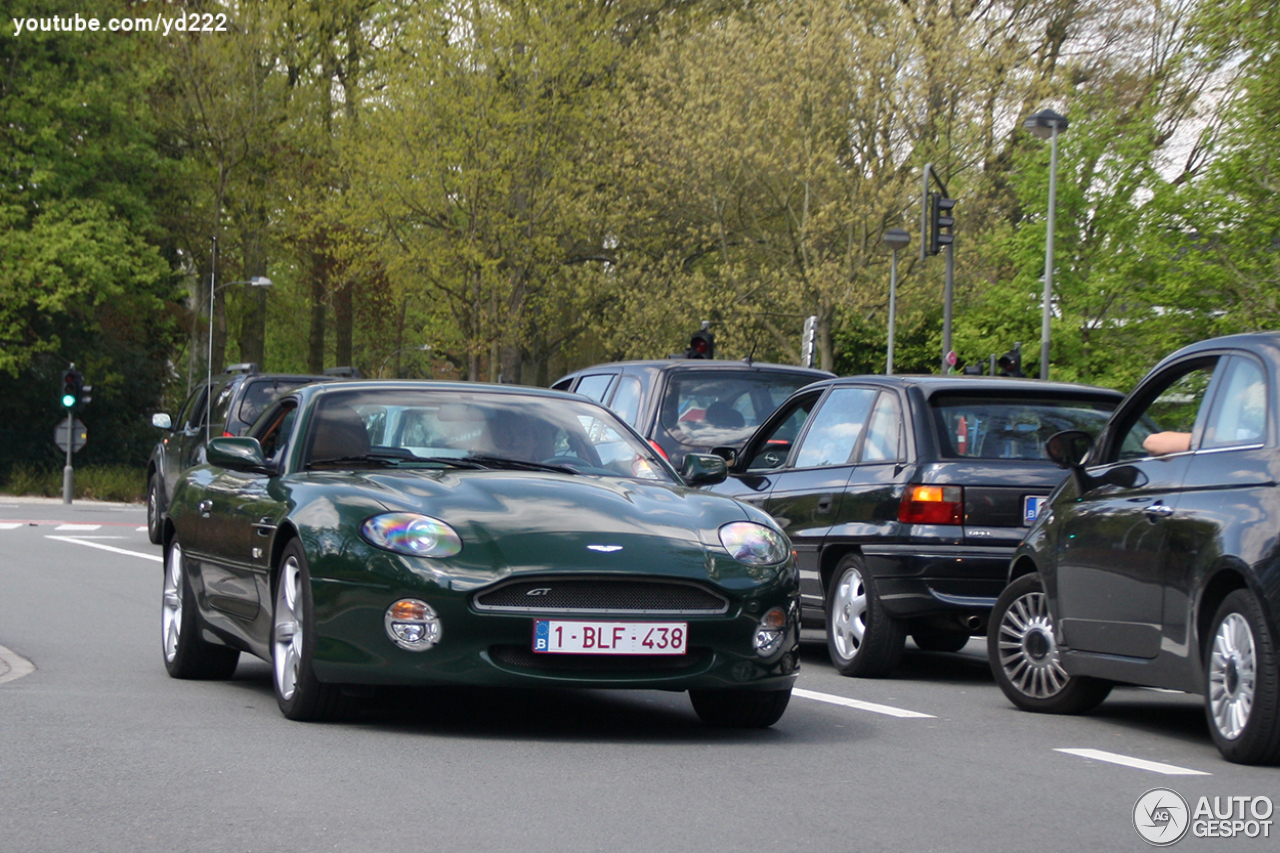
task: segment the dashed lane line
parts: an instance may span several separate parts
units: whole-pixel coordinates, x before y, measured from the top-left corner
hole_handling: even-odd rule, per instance
[[[54,529],[58,531],[72,532],[74,531],[83,532],[89,532],[99,530],[102,525],[97,524],[62,523]]]
[[[1177,766],[1118,754],[1094,749],[1059,748],[1055,751],[1080,757],[1168,775],[1213,775],[1206,772]]]
[[[35,667],[29,660],[0,645],[0,684],[16,680],[35,671]]]
[[[163,563],[163,557],[159,555],[144,553],[115,547],[77,537],[46,535],[48,539],[78,544],[111,552],[125,555],[134,556],[153,561]]]
[[[934,719],[934,715],[849,698],[836,695],[795,688],[791,695],[812,700],[875,713],[901,718]]]

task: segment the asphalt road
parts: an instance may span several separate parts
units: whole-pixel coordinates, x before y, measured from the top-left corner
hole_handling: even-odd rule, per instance
[[[357,720],[336,724],[291,724],[276,709],[267,664],[245,657],[231,682],[180,682],[166,677],[160,650],[161,551],[147,542],[141,506],[27,501],[0,496],[0,852],[59,851],[485,851],[912,851],[1117,851],[1150,849],[1134,828],[1134,803],[1151,788],[1170,788],[1195,809],[1201,796],[1280,799],[1280,768],[1246,768],[1223,762],[1209,740],[1199,697],[1123,687],[1093,714],[1071,719],[1015,711],[991,680],[981,641],[954,655],[909,650],[903,668],[893,680],[854,680],[834,674],[819,646],[806,651],[799,689],[781,722],[767,731],[727,732],[702,727],[684,695],[659,692],[446,690],[405,693],[366,704]],[[1271,838],[1183,838],[1175,850],[1272,851],[1280,844]]]

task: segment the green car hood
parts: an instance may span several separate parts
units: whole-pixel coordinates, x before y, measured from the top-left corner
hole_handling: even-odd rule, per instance
[[[747,582],[750,572],[728,556],[719,540],[718,527],[729,522],[761,519],[744,505],[722,496],[677,486],[625,479],[509,471],[425,471],[312,474],[311,478],[343,482],[350,504],[378,503],[390,510],[417,512],[443,520],[455,529],[464,543],[460,555],[432,563],[452,577],[455,589],[479,585],[513,574],[557,572],[636,573],[725,581],[738,574]]]

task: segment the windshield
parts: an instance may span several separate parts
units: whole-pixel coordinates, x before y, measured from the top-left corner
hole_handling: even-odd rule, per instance
[[[941,456],[949,458],[970,458],[1036,460],[1048,459],[1043,443],[1053,434],[1068,429],[1084,430],[1091,435],[1097,434],[1119,401],[1037,398],[1023,391],[1021,396],[983,396],[937,395],[932,398]]]
[[[680,372],[671,375],[661,411],[661,425],[682,444],[709,447],[742,443],[794,391],[820,378],[809,374],[778,371],[746,370],[709,370]]]
[[[508,393],[461,392],[442,389],[367,388],[324,395],[317,403],[303,462],[309,468],[394,467],[442,467],[528,469],[677,482],[649,448],[625,429],[610,411],[585,402]]]

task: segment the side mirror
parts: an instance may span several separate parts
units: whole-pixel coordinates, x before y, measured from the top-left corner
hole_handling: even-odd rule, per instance
[[[716,455],[706,454],[688,454],[685,458],[682,468],[681,473],[687,484],[691,486],[699,486],[712,485],[723,482],[727,477],[728,467],[725,460]]]
[[[256,473],[270,473],[272,469],[267,464],[258,440],[250,437],[220,437],[209,440],[206,450],[206,459],[209,464],[237,471]]]
[[[173,429],[172,419],[170,415],[166,413],[157,413],[152,416],[151,422],[152,426],[160,429],[169,430]]]
[[[1086,432],[1079,430],[1067,430],[1053,434],[1045,443],[1045,450],[1048,457],[1062,468],[1067,469],[1074,469],[1081,468],[1092,447],[1092,437]]]

